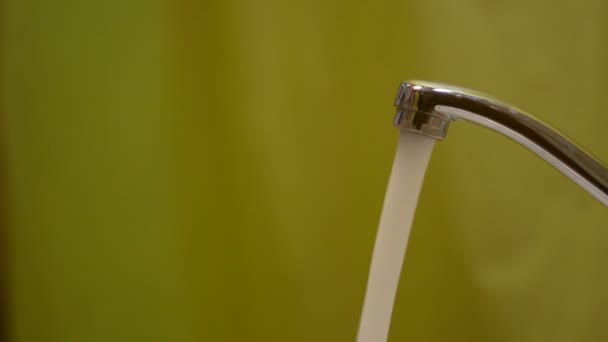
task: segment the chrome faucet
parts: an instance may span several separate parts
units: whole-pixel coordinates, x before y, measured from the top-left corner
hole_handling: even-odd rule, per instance
[[[512,139],[526,147],[548,162],[606,206],[608,207],[608,168],[589,154],[546,124],[518,109],[512,107],[490,97],[473,91],[446,85],[421,81],[406,81],[401,84],[395,103],[397,110],[394,123],[398,128],[419,133],[441,140],[445,138],[450,123],[454,121],[465,121],[472,122],[491,129]]]

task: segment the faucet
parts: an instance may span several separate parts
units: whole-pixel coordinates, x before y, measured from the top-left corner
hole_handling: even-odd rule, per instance
[[[512,139],[529,149],[556,168],[603,204],[608,207],[608,167],[551,127],[532,116],[522,111],[483,94],[470,90],[447,85],[422,81],[406,81],[401,84],[395,102],[397,109],[394,125],[400,129],[411,131],[441,140],[446,137],[449,124],[454,121],[465,121],[472,122],[491,129]]]

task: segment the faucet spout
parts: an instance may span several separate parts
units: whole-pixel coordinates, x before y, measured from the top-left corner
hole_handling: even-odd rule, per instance
[[[491,129],[512,139],[529,149],[556,168],[603,204],[608,207],[608,168],[574,143],[543,122],[524,112],[485,95],[469,90],[447,85],[420,81],[406,81],[401,84],[395,103],[397,110],[394,125],[401,129],[412,131],[442,140],[446,137],[449,124],[454,121],[465,121],[472,122]]]

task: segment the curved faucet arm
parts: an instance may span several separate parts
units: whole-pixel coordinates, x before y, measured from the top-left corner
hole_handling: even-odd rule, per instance
[[[526,147],[548,162],[608,207],[608,168],[582,149],[546,124],[524,112],[485,95],[469,90],[446,85],[420,81],[406,81],[401,84],[395,103],[397,109],[394,124],[401,129],[409,130],[441,140],[445,138],[450,122],[459,120],[472,122],[494,130],[512,139]]]

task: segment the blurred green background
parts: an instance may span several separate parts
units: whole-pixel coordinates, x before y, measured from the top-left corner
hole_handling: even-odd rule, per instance
[[[608,110],[602,102],[608,89],[608,3],[601,0],[569,1],[480,0],[442,1],[324,1],[64,0],[2,0],[2,132],[7,169],[9,226],[7,231],[12,341],[354,341],[376,229],[398,135],[392,125],[392,102],[400,80],[413,78],[452,83],[495,95],[548,121],[608,162]],[[402,276],[389,340],[395,341],[608,341],[608,210],[529,151],[499,135],[471,125],[454,124],[446,141],[437,143],[425,181]]]

